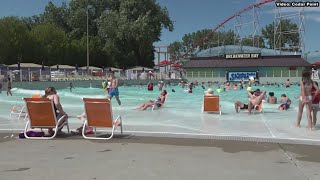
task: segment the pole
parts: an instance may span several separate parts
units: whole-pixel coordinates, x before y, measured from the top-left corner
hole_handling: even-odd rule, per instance
[[[89,7],[87,7],[87,72],[89,76]]]
[[[42,77],[42,70],[40,68],[40,74],[39,81],[41,81]]]
[[[22,70],[21,68],[19,73],[20,75],[20,82],[22,82],[23,75],[22,74]]]

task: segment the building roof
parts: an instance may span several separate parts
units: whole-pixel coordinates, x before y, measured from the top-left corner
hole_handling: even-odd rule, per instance
[[[116,71],[123,70],[118,68],[113,67],[109,67],[107,68],[105,68],[109,70],[109,68],[113,71]]]
[[[23,68],[42,68],[42,65],[37,64],[33,63],[20,63],[20,67]],[[7,66],[9,67],[18,67],[18,65],[16,64],[12,64],[12,65]]]
[[[103,69],[99,67],[89,66],[89,70],[101,70]],[[87,68],[87,66],[85,66],[81,67],[82,70],[86,70]]]
[[[129,69],[126,70],[142,71],[143,70],[147,71],[154,70],[150,68],[137,66],[138,67],[136,67]]]
[[[59,63],[59,69],[75,69],[75,67],[74,66],[66,65],[60,65]],[[53,66],[50,67],[52,68],[57,68],[57,65],[53,65]]]
[[[187,68],[196,68],[217,67],[270,67],[303,67],[312,66],[311,64],[304,59],[299,55],[286,55],[284,56],[263,56],[257,59],[227,59],[223,57],[210,57],[192,58],[182,67]]]
[[[280,51],[278,50],[263,48],[254,47],[250,46],[246,46],[230,45],[224,45],[226,46],[222,46],[210,48],[202,51],[196,54],[196,57],[210,57],[217,56],[225,54],[240,53],[261,53],[262,56],[272,56],[279,55],[280,53]],[[302,53],[296,52],[282,51],[281,54],[284,55],[297,55]]]

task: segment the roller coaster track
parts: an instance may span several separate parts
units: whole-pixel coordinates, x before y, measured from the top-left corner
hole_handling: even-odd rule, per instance
[[[276,1],[274,0],[263,0],[263,1],[253,4],[237,12],[231,16],[224,20],[210,31],[207,35],[194,44],[194,45],[181,55],[180,56],[179,58],[174,60],[173,62],[178,63],[181,61],[178,61],[182,59],[187,55],[193,50],[200,45],[207,39],[217,30],[225,24],[234,18],[241,15],[241,14],[254,8],[254,7],[258,7],[271,2]]]

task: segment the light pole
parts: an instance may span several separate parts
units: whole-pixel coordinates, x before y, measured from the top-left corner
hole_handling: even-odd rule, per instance
[[[89,75],[89,6],[87,6],[87,69],[86,67],[88,75]]]

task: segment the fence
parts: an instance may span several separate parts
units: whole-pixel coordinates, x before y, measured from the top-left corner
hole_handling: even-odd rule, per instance
[[[181,79],[183,76],[181,74],[177,73],[153,73],[151,74],[143,72],[141,73],[126,71],[126,79],[129,80],[155,80],[172,79]]]
[[[107,77],[105,76],[93,76],[93,73],[89,74],[85,71],[64,70],[52,71],[50,70],[44,71],[40,69],[34,70],[30,69],[10,70],[6,70],[0,69],[0,80],[7,79],[7,77],[10,77],[11,81],[17,82],[18,81],[62,81],[83,80],[97,80],[104,79]]]
[[[106,79],[108,75],[106,73],[102,76],[93,76],[93,73],[89,74],[85,71],[63,70],[54,71],[48,70],[44,71],[40,69],[33,70],[29,68],[30,69],[10,70],[6,70],[0,69],[0,80],[8,79],[6,77],[10,77],[11,81],[15,82],[22,81],[64,81],[87,80],[102,80]],[[115,73],[116,77],[123,80],[152,80],[175,79],[179,79],[183,76],[179,73],[154,73],[150,75],[144,72],[140,73],[128,71],[123,72],[119,71]]]
[[[275,77],[288,77],[286,78],[295,77],[301,77],[302,70],[282,70],[280,71],[259,71],[258,74],[259,77],[264,77],[268,78]],[[204,71],[187,71],[186,74],[186,78],[225,78],[226,76],[226,72],[222,72],[210,71],[212,72]]]

